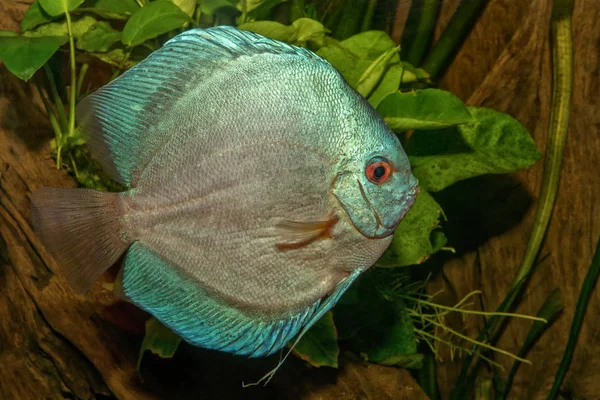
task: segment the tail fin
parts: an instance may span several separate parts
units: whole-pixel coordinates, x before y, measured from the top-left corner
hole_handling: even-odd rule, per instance
[[[119,214],[118,193],[101,192],[89,189],[64,189],[47,187],[33,191],[31,209],[34,229],[44,245],[56,258],[64,272],[68,281],[78,292],[82,293],[90,289],[94,283],[107,269],[111,267],[126,250],[130,244],[123,241],[118,220]]]

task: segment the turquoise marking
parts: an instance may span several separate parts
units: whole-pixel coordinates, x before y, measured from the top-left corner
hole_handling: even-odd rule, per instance
[[[212,298],[196,284],[167,263],[142,243],[136,241],[129,249],[124,263],[123,286],[124,293],[136,304],[153,315],[191,344],[205,348],[254,357],[258,357],[272,354],[282,348],[299,333],[303,335],[316,321],[332,307],[361,272],[357,270],[341,281],[331,295],[317,302],[302,312],[283,319],[273,321],[254,319],[240,311],[225,305]]]

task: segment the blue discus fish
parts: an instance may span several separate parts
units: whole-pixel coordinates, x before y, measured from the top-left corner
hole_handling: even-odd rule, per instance
[[[54,254],[73,287],[83,293],[123,255],[122,294],[195,346],[254,357],[272,354],[303,333],[327,312],[360,274],[374,264],[391,242],[393,231],[413,203],[419,188],[399,140],[365,99],[352,89],[332,66],[313,52],[223,25],[205,30],[195,29],[180,34],[123,75],[82,100],[77,107],[78,123],[86,136],[89,149],[112,178],[130,189],[119,194],[83,189],[42,188],[32,193],[33,226],[44,244]]]

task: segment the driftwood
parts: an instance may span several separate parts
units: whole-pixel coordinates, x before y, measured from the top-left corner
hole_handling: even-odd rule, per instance
[[[104,317],[107,306],[115,303],[115,298],[98,283],[90,294],[78,295],[72,291],[33,232],[29,220],[30,191],[42,186],[73,187],[75,182],[64,172],[55,170],[48,150],[49,128],[31,87],[15,80],[0,67],[0,399],[80,398],[93,399],[199,398],[414,399],[425,398],[406,370],[366,364],[344,355],[340,371],[309,368],[298,360],[290,359],[268,387],[241,388],[241,380],[253,381],[270,369],[277,359],[247,360],[185,346],[172,360],[145,359],[140,378],[134,368],[142,336],[120,329]],[[518,311],[533,315],[551,290],[560,286],[566,307],[562,317],[548,330],[529,357],[534,364],[521,366],[510,398],[545,398],[564,349],[577,295],[600,231],[600,109],[597,98],[600,88],[600,30],[597,25],[600,13],[595,0],[576,0],[574,17],[575,43],[575,86],[569,136],[559,197],[542,254],[546,256],[527,288]],[[544,151],[549,115],[551,82],[548,25],[550,0],[521,1],[492,0],[441,84],[470,104],[491,107],[517,117],[532,133],[540,149]],[[513,277],[525,249],[541,178],[542,162],[533,168],[509,178],[476,180],[458,189],[470,188],[475,195],[468,213],[456,214],[454,223],[473,228],[469,237],[455,237],[465,253],[447,264],[443,275],[431,282],[432,290],[445,287],[441,300],[451,303],[476,288],[483,291],[481,306],[490,311],[499,304]],[[598,292],[594,293],[564,390],[588,399],[600,398],[600,361],[595,356],[600,348],[595,327],[600,304]],[[27,4],[0,0],[0,29],[17,30]],[[516,353],[530,324],[513,320],[499,343],[501,347]],[[448,360],[437,366],[441,393],[451,390],[459,364]],[[463,331],[474,337],[483,320],[469,317]],[[445,3],[441,21],[447,21],[457,1]],[[508,368],[512,361],[501,357],[497,359]],[[452,226],[449,220],[449,234],[452,240]]]

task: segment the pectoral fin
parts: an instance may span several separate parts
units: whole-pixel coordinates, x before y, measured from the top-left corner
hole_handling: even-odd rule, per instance
[[[277,228],[282,239],[280,246],[293,246],[304,245],[320,238],[332,238],[332,229],[339,219],[333,214],[329,219],[320,221],[309,221],[305,222],[293,221],[283,221],[278,224]]]

